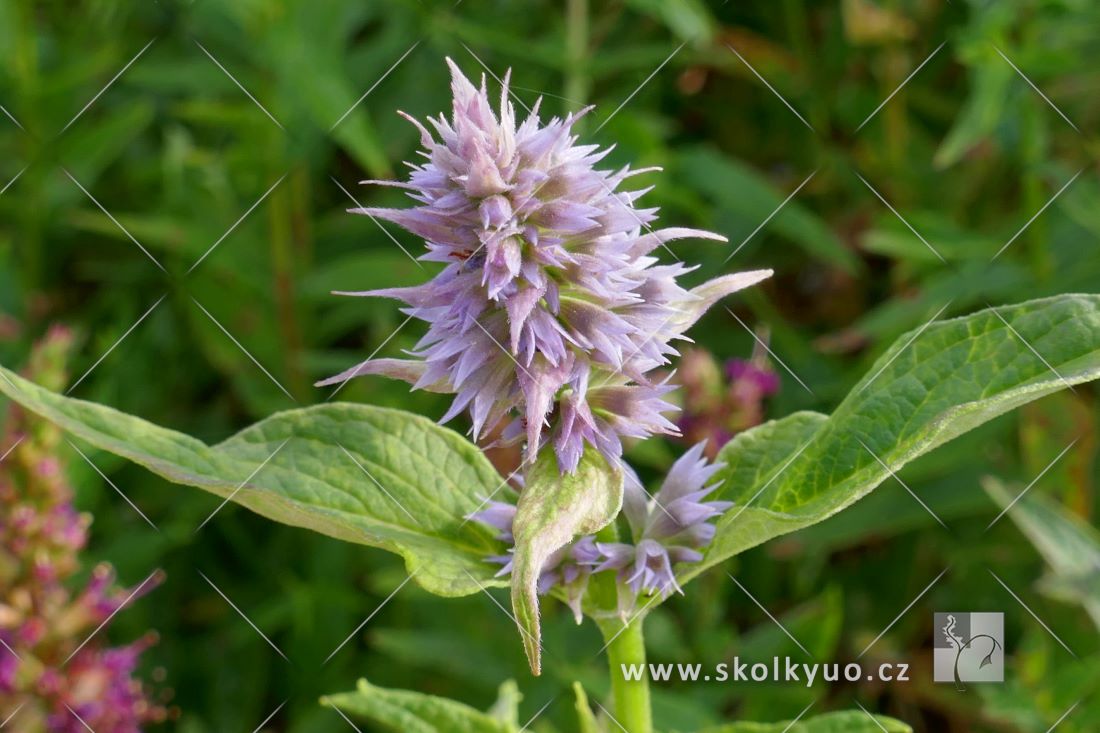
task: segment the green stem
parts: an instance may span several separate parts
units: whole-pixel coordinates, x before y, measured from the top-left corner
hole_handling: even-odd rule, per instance
[[[566,9],[566,66],[567,70],[563,94],[573,111],[577,111],[584,106],[589,92],[588,67],[588,0],[569,0]]]
[[[307,394],[308,390],[302,359],[304,348],[297,310],[294,286],[294,275],[295,263],[299,258],[294,217],[297,202],[294,199],[294,184],[302,175],[301,168],[296,168],[288,175],[290,181],[281,185],[272,192],[268,208],[270,225],[269,231],[272,267],[274,279],[274,296],[285,371],[290,392],[297,397]]]
[[[627,680],[622,665],[636,665],[645,668],[646,660],[643,631],[643,616],[640,614],[624,627],[621,622],[601,624],[601,629],[608,644],[607,648],[615,717],[618,723],[629,733],[653,733],[648,675],[647,669],[639,680]]]
[[[1046,192],[1042,172],[1042,165],[1048,154],[1048,137],[1040,104],[1026,103],[1022,114],[1021,137],[1022,164],[1024,169],[1023,188],[1024,208],[1028,211],[1039,211],[1044,205],[1050,194]],[[1052,266],[1047,248],[1048,236],[1047,225],[1048,219],[1039,216],[1028,228],[1023,245],[1031,260],[1032,273],[1041,280],[1050,276]]]

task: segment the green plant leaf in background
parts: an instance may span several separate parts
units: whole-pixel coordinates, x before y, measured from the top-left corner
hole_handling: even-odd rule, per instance
[[[519,728],[519,705],[523,698],[515,681],[510,679],[500,685],[497,699],[488,711],[488,715],[504,724],[510,730]]]
[[[872,716],[861,711],[848,711],[825,714],[796,722],[761,723],[744,722],[703,729],[697,733],[883,733],[911,733],[911,727],[896,720],[882,716]]]
[[[660,20],[683,41],[698,44],[709,42],[714,34],[715,21],[706,4],[700,0],[628,0],[627,4],[642,13]]]
[[[579,733],[603,733],[599,724],[589,704],[587,695],[582,685],[578,682],[574,682],[573,687],[575,699],[575,707],[578,719],[578,727]]]
[[[719,154],[709,148],[701,146],[681,152],[676,163],[691,174],[683,176],[685,183],[696,188],[716,203],[721,211],[737,216],[746,222],[748,235],[759,220],[761,211],[781,211],[770,224],[770,229],[781,236],[789,238],[808,255],[835,266],[851,274],[859,273],[864,266],[824,221],[797,201],[792,200],[783,207],[784,197],[768,179],[750,166]]]
[[[622,505],[624,476],[621,468],[612,466],[596,450],[589,448],[582,457],[574,474],[560,475],[554,451],[545,450],[525,476],[525,487],[520,497],[514,522],[515,545],[512,578],[512,599],[513,609],[532,671],[537,675],[541,672],[541,635],[537,586],[540,573],[549,557],[579,535],[596,533],[614,519]]]
[[[982,42],[980,50],[973,48],[962,49],[967,56],[990,57],[983,63],[973,63],[979,59],[971,58],[971,94],[966,100],[951,129],[935,154],[934,161],[937,168],[946,168],[955,164],[970,150],[992,134],[1004,116],[1006,103],[1012,83],[1017,80],[1011,67],[1006,63],[988,63],[996,53],[987,42]]]
[[[332,707],[352,717],[376,723],[396,733],[515,733],[516,727],[461,703],[444,698],[403,690],[393,690],[377,687],[360,679],[356,691],[323,697],[322,704]]]
[[[480,450],[463,437],[422,417],[401,411],[353,404],[334,403],[279,413],[214,446],[98,404],[72,399],[50,392],[0,367],[0,392],[93,445],[126,458],[171,481],[203,489],[278,522],[313,530],[346,541],[378,547],[400,554],[418,583],[435,594],[450,596],[470,594],[495,581],[484,557],[498,550],[488,530],[464,518],[504,483]]]
[[[1052,573],[1040,581],[1040,587],[1048,596],[1079,604],[1085,608],[1096,626],[1100,629],[1100,532],[1046,496],[1031,492],[1018,499],[1019,491],[1012,492],[1000,480],[987,476],[983,481],[983,487],[1006,511],[1019,528],[1036,548],[1051,568]]]
[[[702,563],[689,567],[685,580],[750,547],[825,519],[867,494],[904,464],[1000,414],[1062,388],[1100,377],[1100,295],[1065,295],[989,310],[938,323],[898,339],[831,415],[800,412],[740,434],[721,451],[723,486],[714,497],[736,502],[718,522],[718,532]]]

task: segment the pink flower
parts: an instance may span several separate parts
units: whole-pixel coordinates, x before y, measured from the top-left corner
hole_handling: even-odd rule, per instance
[[[91,634],[116,611],[133,591],[116,587],[114,570],[104,564],[96,568],[88,585],[75,596],[69,591],[70,580],[80,565],[79,553],[86,544],[89,519],[75,511],[63,467],[54,452],[61,436],[53,426],[36,424],[33,430],[24,429],[25,413],[12,407],[0,441],[0,446],[15,446],[7,455],[0,483],[0,720],[11,718],[12,730],[34,729],[34,720],[52,733],[86,733],[88,725],[98,733],[138,733],[144,724],[165,719],[166,709],[152,701],[135,674],[140,654],[154,642],[152,634],[130,645],[113,648],[104,645],[102,636]],[[56,330],[33,352],[31,367],[35,381],[55,385],[63,381],[64,358],[71,340],[67,332]],[[145,593],[163,580],[159,573],[141,588]]]

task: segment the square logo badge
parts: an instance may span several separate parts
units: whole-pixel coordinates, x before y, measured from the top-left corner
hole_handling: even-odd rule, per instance
[[[999,612],[950,612],[934,614],[934,682],[953,683],[961,688],[965,683],[1004,682],[1004,614]]]

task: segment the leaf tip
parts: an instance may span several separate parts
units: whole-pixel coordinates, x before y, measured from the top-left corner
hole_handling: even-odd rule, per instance
[[[539,615],[540,611],[537,590],[538,568],[532,573],[517,573],[513,575],[512,596],[512,604],[524,649],[533,676],[541,676],[541,627]]]

